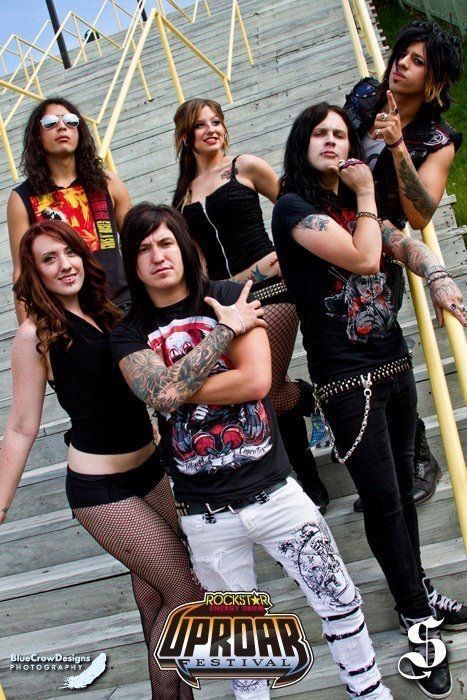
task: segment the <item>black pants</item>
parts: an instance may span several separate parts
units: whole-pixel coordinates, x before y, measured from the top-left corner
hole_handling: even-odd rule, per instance
[[[362,501],[365,529],[369,544],[385,575],[391,592],[401,613],[410,617],[425,617],[431,614],[426,595],[421,582],[423,571],[421,563],[417,515],[412,493],[413,479],[414,438],[415,434],[417,397],[413,373],[409,370],[373,386],[368,423],[362,440],[347,463],[348,468]],[[335,437],[339,455],[343,456],[354,442],[362,423],[365,401],[362,387],[336,396],[324,405],[324,410]]]

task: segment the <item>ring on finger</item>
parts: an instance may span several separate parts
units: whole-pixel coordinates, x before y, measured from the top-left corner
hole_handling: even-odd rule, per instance
[[[345,163],[345,161],[346,160],[343,159],[339,160],[337,164],[339,169],[341,170]]]
[[[457,309],[457,305],[455,303],[451,303],[450,305],[450,309],[453,311],[455,311]]]
[[[375,136],[379,136],[381,132],[381,129],[379,128],[378,127],[375,131]]]
[[[396,106],[394,109],[390,110],[390,113],[394,114],[398,114],[399,112],[398,108]]]
[[[385,121],[386,121],[389,115],[386,113],[384,112],[379,115],[380,120]]]

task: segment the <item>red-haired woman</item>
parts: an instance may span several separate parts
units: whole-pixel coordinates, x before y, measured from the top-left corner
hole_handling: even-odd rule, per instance
[[[279,421],[280,431],[290,460],[306,492],[324,513],[329,497],[319,478],[313,456],[307,449],[307,437],[303,415],[310,415],[312,404],[310,386],[305,382],[291,382],[287,376],[298,328],[298,319],[294,305],[282,280],[277,255],[265,229],[259,198],[260,193],[274,203],[279,189],[278,177],[266,161],[250,154],[239,155],[233,158],[227,155],[229,140],[223,112],[219,102],[204,98],[193,98],[180,105],[175,114],[175,146],[180,166],[180,171],[172,204],[183,214],[189,225],[192,236],[198,244],[205,259],[207,275],[212,280],[254,281],[252,292],[261,302],[265,310],[272,361],[272,382],[270,396]]]
[[[192,577],[186,549],[177,536],[177,517],[168,479],[154,450],[151,425],[144,403],[134,396],[111,360],[109,334],[122,313],[105,297],[105,275],[77,233],[64,222],[48,221],[34,224],[22,237],[20,249],[21,274],[14,287],[17,297],[24,303],[28,316],[17,332],[12,352],[13,400],[0,457],[0,525],[5,519],[39,428],[47,380],[56,390],[59,401],[71,418],[71,428],[68,434],[68,465],[65,490],[74,515],[100,545],[130,569],[135,598],[140,612],[148,654],[153,700],[174,700],[192,698],[192,691],[173,671],[160,671],[152,653],[170,610],[183,603],[199,599],[201,589]],[[251,328],[258,312],[237,304],[246,328]],[[234,310],[222,308],[227,324]]]

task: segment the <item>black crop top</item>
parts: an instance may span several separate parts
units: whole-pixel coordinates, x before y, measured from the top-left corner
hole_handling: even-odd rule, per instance
[[[238,181],[235,176],[235,163],[238,158],[233,158],[230,180],[206,197],[205,206],[200,202],[195,202],[184,207],[182,212],[189,225],[192,236],[198,243],[206,259],[209,278],[215,280],[230,278],[249,267],[274,250],[265,228],[258,195],[256,191]]]
[[[152,428],[145,405],[131,392],[119,370],[112,362],[108,333],[100,331],[91,324],[74,314],[67,312],[68,332],[73,342],[70,348],[66,350],[67,340],[60,338],[50,346],[50,360],[54,379],[52,385],[56,392],[59,403],[69,415],[72,426],[66,437],[76,449],[93,454],[122,454],[134,451],[150,443],[152,439]]]

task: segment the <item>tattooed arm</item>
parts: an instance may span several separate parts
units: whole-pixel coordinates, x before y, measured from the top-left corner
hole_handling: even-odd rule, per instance
[[[135,395],[156,410],[163,412],[173,412],[201,387],[218,360],[235,336],[240,336],[257,327],[265,328],[266,324],[262,318],[264,312],[259,301],[255,300],[249,302],[248,297],[251,287],[251,282],[246,282],[235,304],[226,306],[220,304],[216,299],[206,296],[205,300],[214,310],[219,322],[210,334],[185,356],[170,367],[166,366],[161,356],[149,349],[139,350],[122,358],[119,363],[122,374]]]
[[[234,331],[219,323],[208,336],[183,358],[170,367],[166,367],[162,358],[156,353],[148,348],[131,354],[120,360],[119,366],[126,381],[134,394],[148,405],[161,412],[172,413],[201,387],[221,355],[225,352],[234,335]]]
[[[452,144],[430,154],[417,172],[410,156],[404,143],[392,150],[393,158],[397,176],[399,193],[401,204],[411,226],[416,229],[423,228],[431,219],[441,199],[446,183],[450,166],[453,160],[455,152]]]
[[[392,225],[389,221],[385,220],[381,226],[383,245],[383,250],[397,260],[403,263],[406,267],[419,276],[426,278],[433,269],[439,267],[440,263],[436,255],[426,244],[407,235]],[[465,327],[465,318],[459,308],[462,304],[462,294],[451,278],[447,277],[431,283],[430,292],[439,325],[444,325],[442,310],[446,309],[452,312]],[[453,303],[456,309],[451,308]]]
[[[316,256],[356,274],[365,275],[375,274],[380,269],[381,245],[381,238],[377,221],[367,217],[362,217],[358,219],[355,232],[352,236],[329,216],[322,214],[312,214],[299,221],[292,230],[293,239]],[[359,205],[359,210],[364,211],[370,210],[370,203]]]

